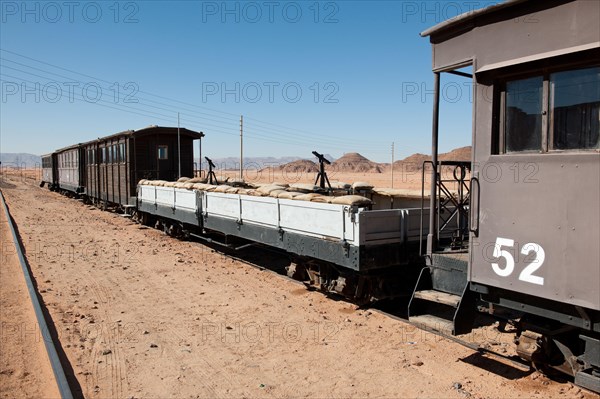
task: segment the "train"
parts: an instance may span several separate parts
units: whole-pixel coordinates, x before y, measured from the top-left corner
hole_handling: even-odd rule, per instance
[[[82,197],[101,206],[116,208],[173,236],[197,238],[238,250],[254,244],[279,249],[292,257],[287,274],[326,291],[363,303],[395,296],[408,296],[408,322],[440,334],[461,336],[473,330],[477,316],[484,313],[514,326],[516,354],[539,370],[567,375],[579,386],[600,393],[600,35],[600,2],[559,0],[545,1],[513,0],[465,13],[420,33],[431,42],[433,81],[432,159],[423,164],[423,186],[419,197],[384,193],[364,185],[333,187],[327,179],[319,185],[279,184],[251,185],[242,181],[218,182],[211,168],[207,176],[193,176],[193,141],[204,137],[201,132],[156,126],[119,134],[62,149],[43,157],[43,184],[69,195]],[[461,161],[438,160],[442,77],[449,75],[465,78],[466,87],[472,88],[472,158]],[[451,169],[450,178],[442,171]]]

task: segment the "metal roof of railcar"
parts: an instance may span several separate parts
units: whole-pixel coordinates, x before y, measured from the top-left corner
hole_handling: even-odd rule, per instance
[[[108,140],[113,139],[119,137],[142,136],[148,134],[152,134],[154,130],[158,130],[169,131],[176,135],[178,128],[176,127],[166,127],[154,125],[140,129],[136,130],[128,130],[117,133],[107,136],[101,137],[81,144],[86,145],[100,141]],[[199,139],[206,136],[203,132],[198,132],[190,130],[186,128],[179,128],[180,133],[181,135],[191,137],[195,139]]]
[[[69,150],[75,149],[81,146],[83,144],[81,143],[77,143],[79,144],[75,144],[64,147],[56,150],[54,153],[58,153],[63,152]]]
[[[470,23],[475,26],[475,20],[483,16],[494,14],[500,16],[504,14],[508,14],[508,11],[514,7],[523,3],[533,3],[533,0],[508,0],[498,4],[494,4],[483,8],[467,12],[442,22],[424,31],[419,34],[423,37],[435,35],[452,30]],[[548,8],[551,7],[550,3],[555,3],[551,1],[548,1]],[[544,4],[540,2],[536,4]]]
[[[113,134],[108,136],[100,137],[96,139],[81,143],[75,144],[65,147],[56,150],[54,153],[57,153],[87,145],[101,141],[123,136],[141,136],[147,134],[151,134],[154,129],[167,130],[171,130],[175,135],[178,129],[177,127],[165,127],[153,125],[137,130],[128,130]],[[186,128],[179,128],[180,134],[182,135],[191,137],[195,139],[199,139],[206,136],[203,132],[198,132],[190,130]]]

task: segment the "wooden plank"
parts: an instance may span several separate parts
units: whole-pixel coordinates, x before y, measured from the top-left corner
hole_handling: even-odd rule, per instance
[[[420,299],[426,300],[454,307],[456,308],[460,302],[460,296],[451,294],[445,292],[433,290],[422,290],[414,293],[414,297]]]

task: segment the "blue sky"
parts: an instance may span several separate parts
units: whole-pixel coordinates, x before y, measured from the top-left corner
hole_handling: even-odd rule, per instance
[[[239,115],[244,115],[244,155],[249,156],[309,156],[313,149],[338,157],[353,150],[379,162],[390,161],[391,143],[395,141],[396,159],[430,150],[432,96],[431,49],[428,39],[418,36],[425,29],[460,13],[490,5],[493,1],[256,1],[129,1],[1,2],[0,46],[2,90],[0,102],[0,152],[46,153],[60,147],[125,130],[141,128],[152,124],[176,126],[179,111],[182,126],[206,133],[202,151],[213,158],[239,155]],[[446,95],[441,108],[441,151],[470,144],[471,126],[470,85],[461,77],[443,80]]]

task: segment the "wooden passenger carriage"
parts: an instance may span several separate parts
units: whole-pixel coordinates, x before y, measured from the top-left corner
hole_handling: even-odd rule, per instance
[[[193,176],[193,141],[205,135],[184,128],[152,126],[143,129],[125,131],[82,144],[82,149],[85,154],[85,193],[93,200],[121,206],[135,205],[136,188],[138,180],[145,179],[176,180],[179,176],[179,165],[181,165],[181,176]],[[180,148],[181,164],[178,158],[178,148]],[[180,142],[178,147],[178,129]]]

